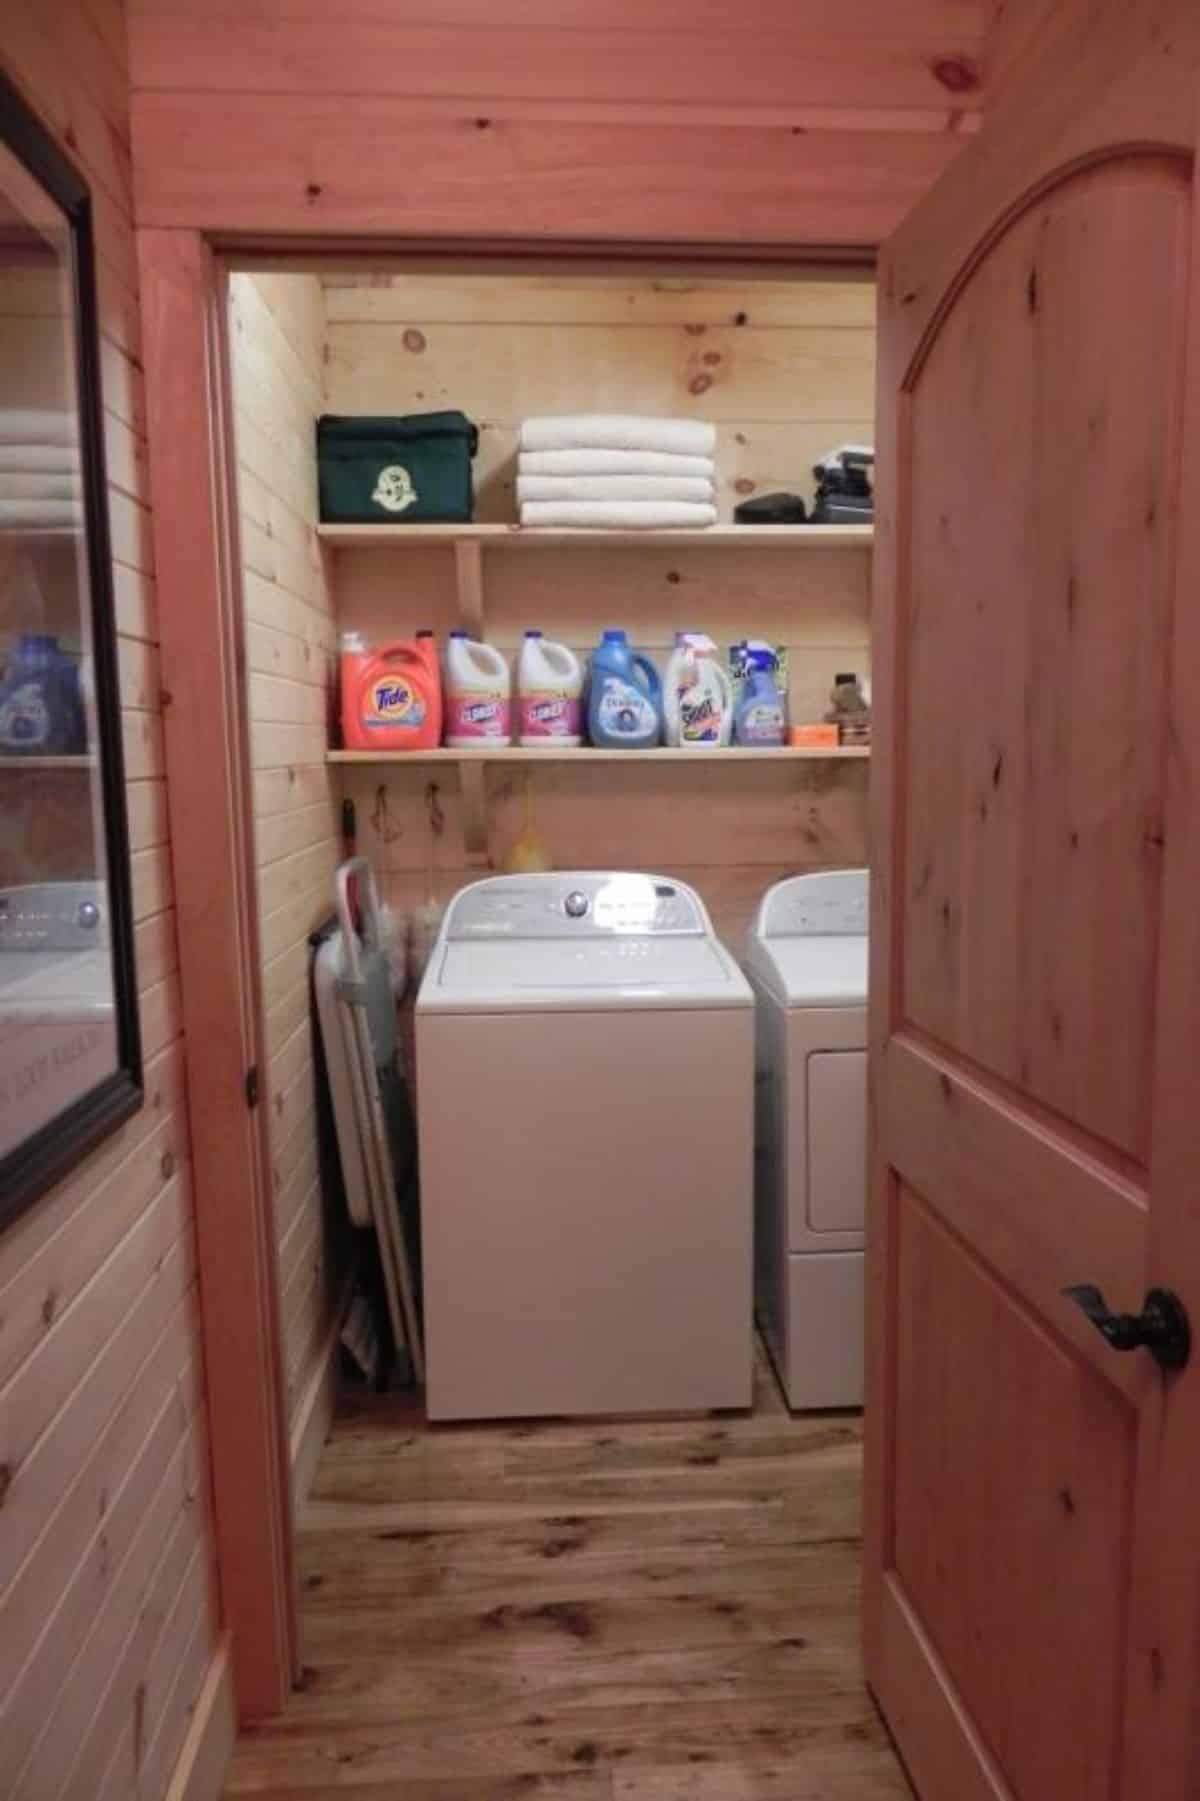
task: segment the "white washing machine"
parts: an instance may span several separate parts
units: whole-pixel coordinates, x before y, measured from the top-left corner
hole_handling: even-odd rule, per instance
[[[735,960],[717,940],[697,894],[669,877],[587,872],[492,878],[460,891],[447,912],[417,1000],[416,1043],[428,1412],[432,1419],[670,1412],[750,1406],[752,1378],[753,995]]]
[[[756,1068],[756,1297],[758,1316],[792,1409],[861,1406],[863,1386],[863,1256],[866,1185],[867,1099],[867,871],[846,870],[790,878],[771,887],[762,901],[744,961],[758,1001]]]

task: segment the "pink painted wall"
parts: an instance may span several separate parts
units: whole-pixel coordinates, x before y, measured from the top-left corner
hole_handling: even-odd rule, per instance
[[[120,1801],[163,1794],[214,1648],[217,1622],[202,1373],[200,1366],[183,1038],[179,1023],[176,946],[160,726],[156,596],[146,493],[139,313],[132,215],[127,40],[120,0],[6,0],[0,37],[3,66],[85,172],[92,188],[97,237],[106,436],[147,1096],[144,1109],[64,1183],[0,1236],[0,1790],[8,1801]]]

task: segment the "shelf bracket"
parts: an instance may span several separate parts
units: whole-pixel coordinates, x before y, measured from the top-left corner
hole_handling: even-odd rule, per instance
[[[473,639],[483,639],[483,589],[482,546],[478,540],[460,539],[455,542],[455,559],[459,617],[462,626]]]
[[[461,822],[464,847],[468,865],[489,867],[485,765],[483,760],[462,760],[459,767]]]

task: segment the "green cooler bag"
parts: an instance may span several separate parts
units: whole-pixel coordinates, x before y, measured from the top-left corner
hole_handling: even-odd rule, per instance
[[[466,523],[472,519],[473,503],[471,461],[478,447],[478,429],[462,412],[450,411],[397,417],[321,416],[317,423],[320,513],[322,523]]]

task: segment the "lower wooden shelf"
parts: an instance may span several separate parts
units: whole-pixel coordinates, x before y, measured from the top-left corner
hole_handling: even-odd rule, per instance
[[[722,747],[711,749],[660,747],[645,749],[615,749],[588,747],[559,750],[548,750],[509,745],[476,750],[446,748],[418,751],[379,751],[334,750],[327,752],[328,763],[370,766],[389,764],[470,764],[513,763],[536,765],[613,762],[738,764],[753,761],[817,761],[862,760],[870,758],[870,747],[848,746],[832,748],[784,747]]]
[[[870,757],[869,747],[851,746],[823,749],[803,747],[722,747],[710,749],[671,747],[631,750],[586,747],[552,750],[500,744],[492,748],[470,749],[443,748],[420,751],[380,751],[332,750],[327,753],[328,764],[374,768],[407,764],[414,767],[451,766],[456,770],[461,799],[464,845],[471,861],[487,857],[485,770],[490,765],[522,765],[529,771],[538,766],[558,768],[603,763],[673,764],[732,769],[745,764],[862,761]]]
[[[95,767],[96,758],[88,754],[31,755],[13,754],[0,755],[0,769],[45,770],[87,770]]]

